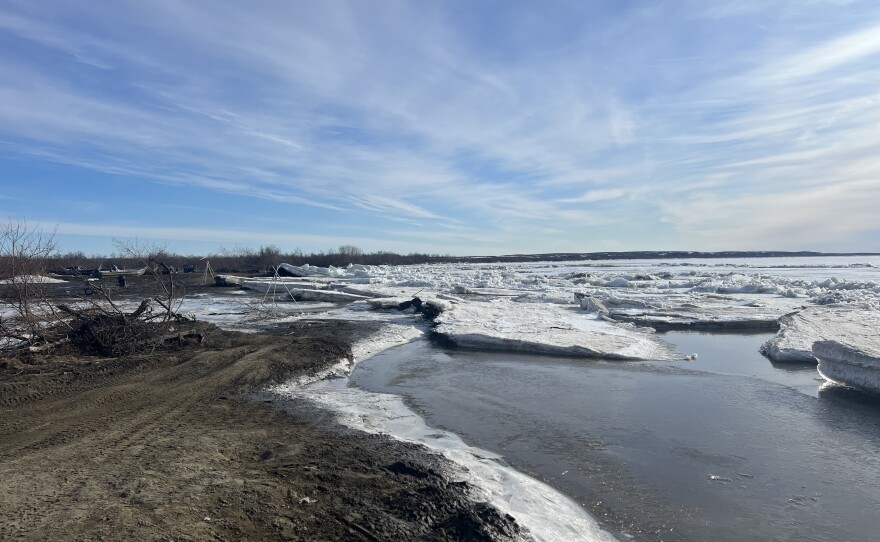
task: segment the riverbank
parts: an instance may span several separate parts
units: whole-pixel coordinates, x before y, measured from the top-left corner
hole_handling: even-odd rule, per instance
[[[5,482],[0,497],[0,538],[12,540],[133,539],[151,540],[324,539],[351,540],[457,539],[512,540],[522,535],[513,519],[469,498],[472,489],[464,482],[451,482],[443,475],[449,464],[424,449],[379,436],[343,430],[324,414],[284,413],[271,404],[248,401],[249,393],[300,375],[315,374],[350,354],[350,338],[369,332],[370,323],[326,321],[298,323],[272,333],[244,334],[203,326],[204,341],[146,354],[114,359],[61,355],[3,362],[0,368],[0,478]]]

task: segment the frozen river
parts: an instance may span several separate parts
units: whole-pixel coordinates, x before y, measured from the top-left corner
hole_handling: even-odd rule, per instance
[[[368,391],[399,394],[432,425],[460,434],[470,444],[501,454],[512,466],[543,480],[575,499],[619,539],[761,541],[771,540],[880,541],[880,404],[854,392],[822,385],[814,367],[774,365],[757,353],[758,346],[771,335],[716,335],[675,332],[664,337],[683,350],[698,352],[698,361],[664,362],[599,361],[439,349],[423,341],[389,350],[359,365],[351,376],[352,384]]]
[[[244,330],[301,319],[366,319],[378,323],[379,333],[357,339],[352,360],[342,360],[328,371],[279,386],[271,391],[329,409],[343,425],[424,445],[460,466],[455,476],[478,488],[478,497],[512,515],[539,540],[710,540],[880,541],[880,401],[872,392],[880,389],[880,257],[871,257],[475,264],[330,268],[285,267],[296,279],[244,279],[241,286],[260,293],[260,307],[243,307],[234,294],[190,300],[192,311],[222,325]],[[838,376],[856,389],[829,383]],[[350,379],[320,380],[326,376],[346,376],[353,369]]]

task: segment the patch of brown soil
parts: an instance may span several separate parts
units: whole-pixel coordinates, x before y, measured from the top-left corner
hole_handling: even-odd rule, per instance
[[[327,322],[326,326],[313,323],[280,333],[249,335],[204,328],[205,341],[147,355],[110,359],[63,356],[4,361],[0,374],[0,540],[351,540],[464,539],[506,540],[520,536],[513,519],[467,499],[468,487],[441,477],[444,463],[421,449],[384,438],[341,431],[325,419],[281,412],[270,405],[248,402],[242,393],[299,374],[315,372],[349,353],[346,337],[358,332],[355,324]]]

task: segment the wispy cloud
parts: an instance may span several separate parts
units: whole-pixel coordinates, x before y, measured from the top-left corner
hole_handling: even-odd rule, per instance
[[[0,59],[0,154],[280,204],[318,214],[326,220],[387,232],[404,223],[425,243],[439,243],[435,231],[471,237],[470,247],[511,252],[565,244],[571,250],[588,249],[591,232],[609,238],[602,225],[631,221],[616,246],[666,242],[706,249],[767,242],[766,234],[740,225],[761,202],[783,199],[813,205],[819,193],[829,210],[821,216],[854,212],[853,189],[868,203],[880,206],[876,191],[860,183],[879,178],[880,114],[880,11],[867,2],[854,2],[843,11],[835,2],[744,2],[722,8],[697,2],[637,9],[620,6],[510,3],[502,13],[483,13],[481,7],[397,2],[377,6],[354,2],[244,4],[220,0],[207,7],[167,0],[146,3],[120,2],[111,7],[51,1],[49,6],[13,1],[0,8],[0,39],[16,43],[15,52]],[[846,227],[822,227],[787,211],[785,223],[795,224],[779,248],[808,245],[811,238],[843,247],[854,233],[880,230],[878,222],[857,210]]]
[[[594,190],[588,191],[577,197],[562,199],[561,201],[565,203],[587,203],[611,200],[622,197],[626,194],[623,190],[614,188],[616,189],[610,189]]]
[[[311,250],[334,248],[344,244],[354,244],[368,251],[391,250],[405,253],[426,251],[423,238],[408,239],[404,232],[386,232],[390,237],[308,234],[295,231],[225,229],[216,227],[186,228],[159,226],[126,226],[117,224],[83,223],[40,221],[31,224],[64,237],[76,236],[103,237],[120,240],[137,239],[147,239],[170,244],[183,241],[210,244],[216,247],[253,246],[254,240],[258,240],[259,244],[276,244],[290,249],[296,247]],[[438,247],[447,253],[467,253],[470,244],[464,239],[449,238],[438,234],[433,239]],[[75,249],[74,245],[65,242],[66,249]],[[500,245],[490,245],[497,250]]]

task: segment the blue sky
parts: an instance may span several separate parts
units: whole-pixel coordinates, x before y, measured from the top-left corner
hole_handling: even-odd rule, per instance
[[[238,1],[3,1],[0,10],[0,215],[55,230],[62,249],[110,253],[113,237],[157,240],[180,252],[212,252],[224,247],[274,245],[311,251],[352,243],[364,249],[469,254],[570,251],[775,249],[880,252],[880,3],[836,0],[632,1],[242,2]]]

